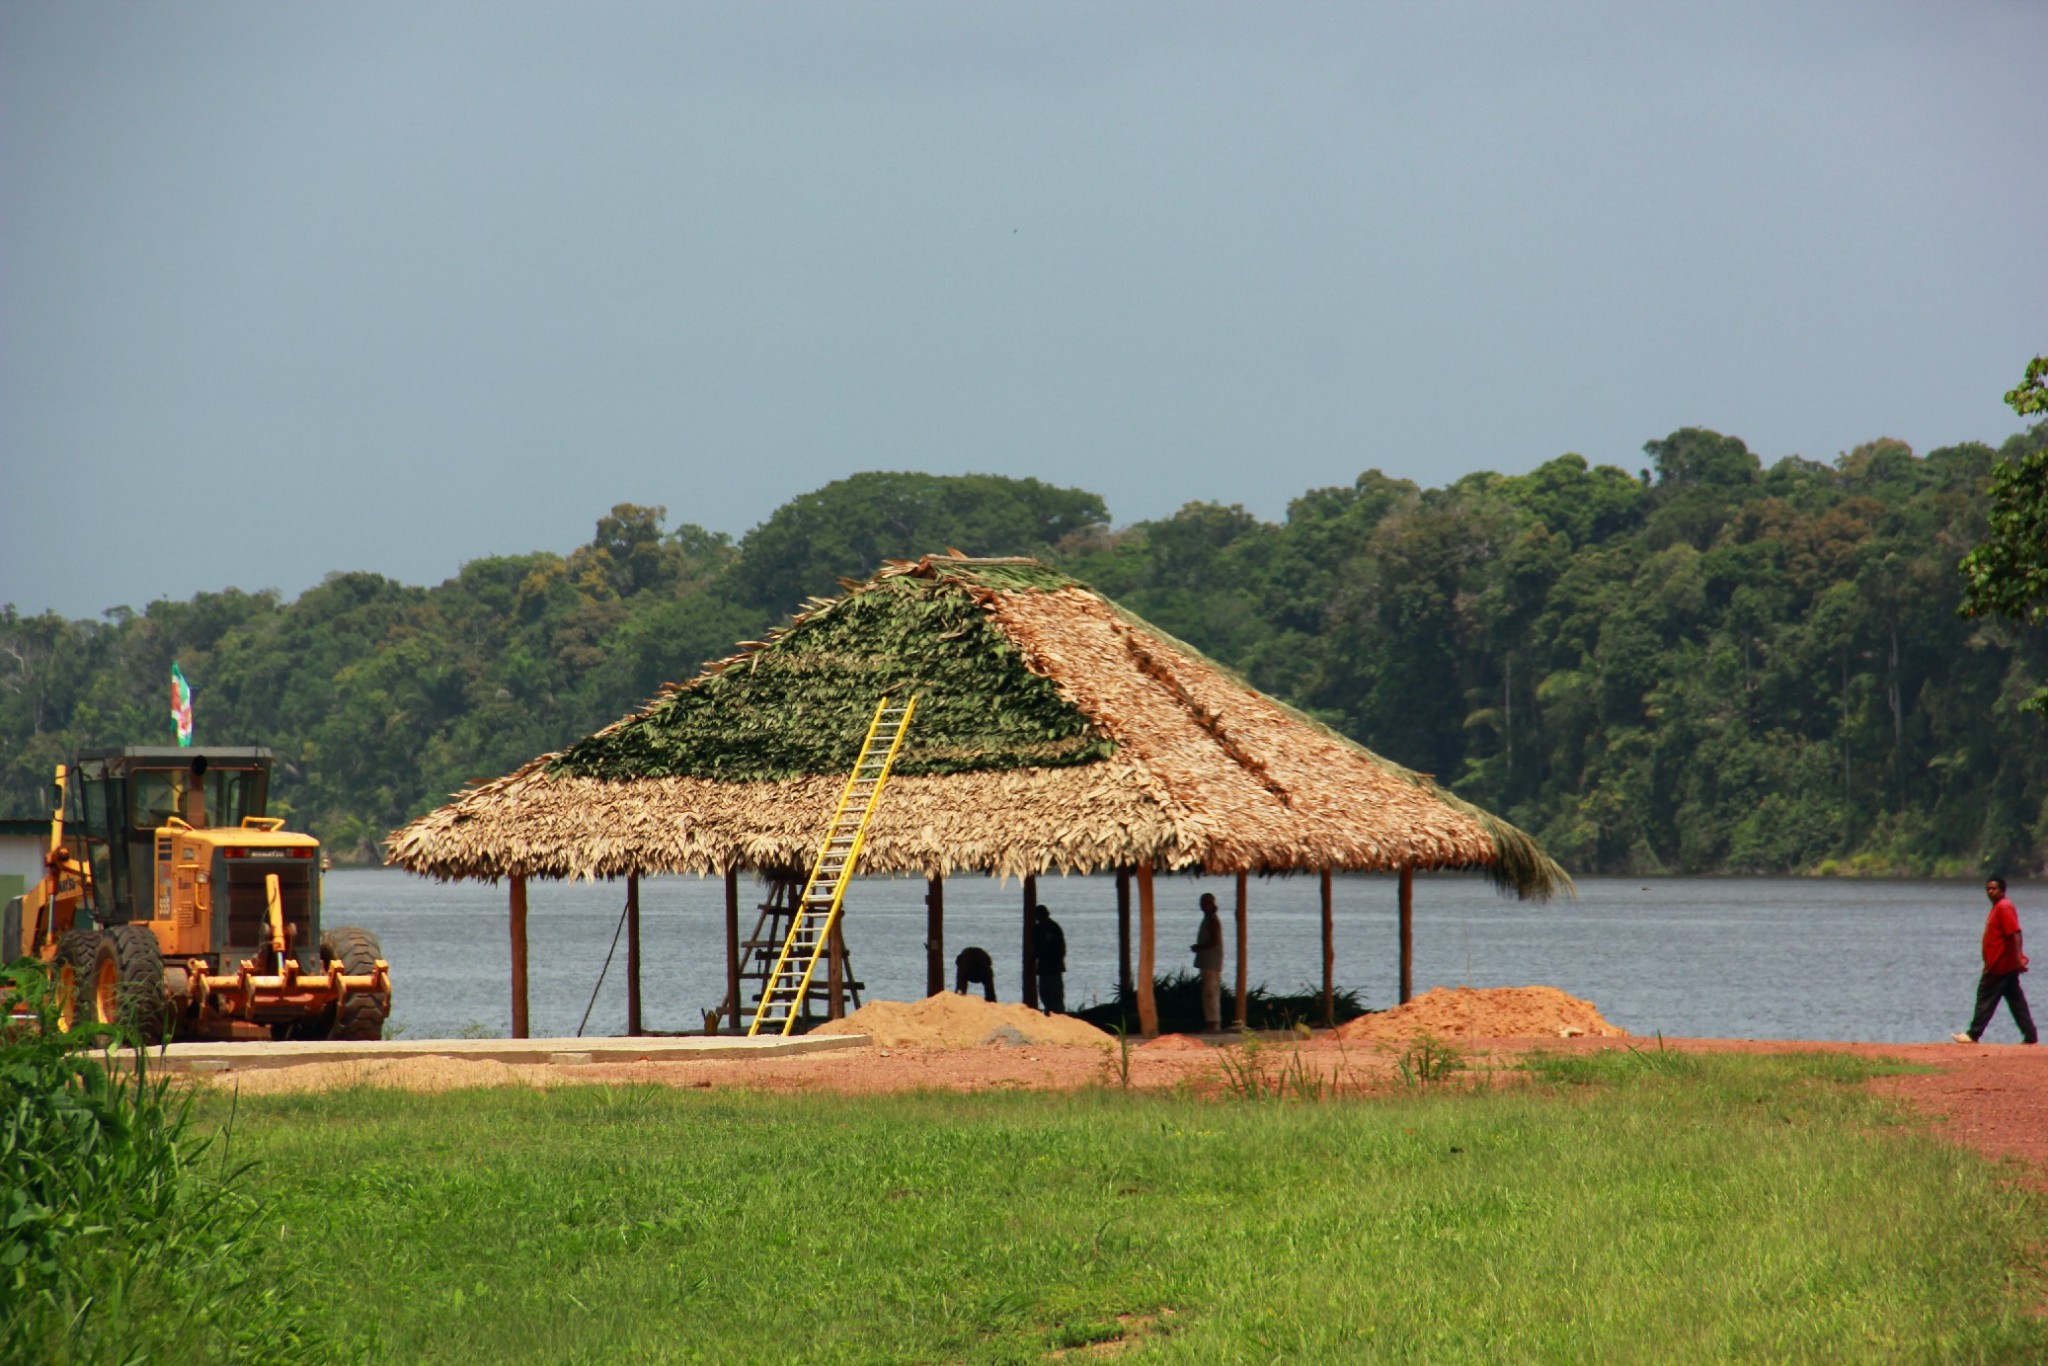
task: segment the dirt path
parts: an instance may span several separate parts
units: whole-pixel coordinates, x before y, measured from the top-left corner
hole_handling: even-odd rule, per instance
[[[1939,1072],[1882,1079],[1873,1084],[1882,1092],[1898,1095],[1935,1121],[1935,1133],[1996,1159],[2013,1159],[2027,1166],[2029,1184],[2048,1190],[2048,1054],[2036,1045],[1948,1045],[1915,1046],[1900,1055],[1942,1068]]]
[[[1959,1045],[1954,1043],[1892,1044],[1666,1039],[1664,1045],[1702,1052],[1830,1051],[1866,1057],[1896,1059],[1937,1069],[1931,1072],[1879,1078],[1870,1084],[1876,1092],[1897,1097],[1928,1118],[1937,1136],[1975,1150],[1994,1160],[2012,1159],[2027,1167],[2029,1183],[2048,1190],[2048,1050],[2016,1044]],[[1570,1047],[1617,1047],[1616,1041],[1574,1040]],[[1625,1042],[1644,1047],[1641,1039]]]
[[[747,1088],[780,1092],[813,1091],[852,1095],[930,1090],[966,1093],[1007,1090],[1068,1090],[1122,1082],[1116,1049],[1093,1046],[993,1044],[973,1047],[874,1046],[773,1058],[522,1066],[441,1058],[312,1065],[215,1075],[209,1079],[218,1087],[239,1086],[245,1094],[327,1089],[362,1084],[430,1090],[509,1084],[552,1085],[646,1083],[697,1088]],[[1220,1077],[1219,1052],[1207,1046],[1176,1047],[1171,1039],[1163,1045],[1131,1048],[1131,1085],[1152,1091],[1204,1085]]]

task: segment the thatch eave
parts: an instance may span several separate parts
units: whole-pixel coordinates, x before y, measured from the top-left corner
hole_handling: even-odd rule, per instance
[[[863,873],[931,876],[1084,874],[1146,864],[1168,871],[1274,874],[1323,871],[1478,870],[1527,895],[1543,896],[1557,887],[1519,886],[1498,874],[1494,850],[1447,842],[1393,847],[1370,839],[1328,844],[1312,859],[1298,842],[1269,845],[1230,836],[1226,822],[1181,830],[1154,801],[1132,798],[1136,780],[1106,764],[1080,768],[894,779],[864,846]],[[436,879],[607,879],[632,873],[714,875],[730,869],[769,870],[807,865],[841,780],[823,777],[777,784],[718,784],[692,779],[605,780],[558,776],[534,764],[507,779],[465,792],[454,802],[396,832],[386,844],[390,864]]]

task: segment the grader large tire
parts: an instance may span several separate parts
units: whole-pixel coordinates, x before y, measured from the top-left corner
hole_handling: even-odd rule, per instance
[[[169,1025],[170,1007],[165,991],[161,951],[153,933],[140,925],[119,925],[102,931],[91,978],[94,1017],[100,1024],[119,1028],[140,1046],[153,1046],[163,1041]]]
[[[345,926],[323,933],[320,946],[323,963],[338,962],[348,975],[366,975],[374,971],[377,960],[383,957],[379,941],[373,933],[359,927]],[[340,1006],[326,1037],[332,1040],[371,1041],[381,1039],[387,1012],[387,1002],[367,994],[352,995]]]
[[[89,995],[100,938],[99,934],[90,930],[71,930],[59,939],[55,959],[52,966],[59,1027],[66,1032],[93,1019]]]

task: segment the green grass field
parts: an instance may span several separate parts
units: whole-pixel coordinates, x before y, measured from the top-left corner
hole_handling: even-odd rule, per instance
[[[854,1098],[600,1087],[413,1095],[373,1089],[242,1101],[233,1117],[233,1157],[259,1160],[256,1188],[320,1321],[348,1354],[399,1361],[1040,1361],[1059,1349],[1131,1336],[1122,1360],[1250,1361],[2043,1360],[2048,1351],[2035,1258],[2047,1209],[1980,1159],[1932,1141],[1858,1087],[1869,1066],[1837,1056],[1721,1057],[1610,1053],[1544,1067],[1535,1084],[1304,1105],[1098,1093]],[[202,1129],[226,1121],[227,1100],[204,1105]]]

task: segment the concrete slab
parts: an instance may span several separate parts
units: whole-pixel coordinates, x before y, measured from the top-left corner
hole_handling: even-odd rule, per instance
[[[778,1057],[863,1046],[869,1041],[866,1035],[809,1035],[792,1037],[696,1036],[680,1038],[607,1038],[400,1040],[353,1042],[271,1042],[177,1043],[152,1053],[151,1063],[173,1072],[213,1073],[329,1062],[383,1060],[408,1057],[440,1057],[497,1061],[512,1064],[582,1065],[608,1063]]]

